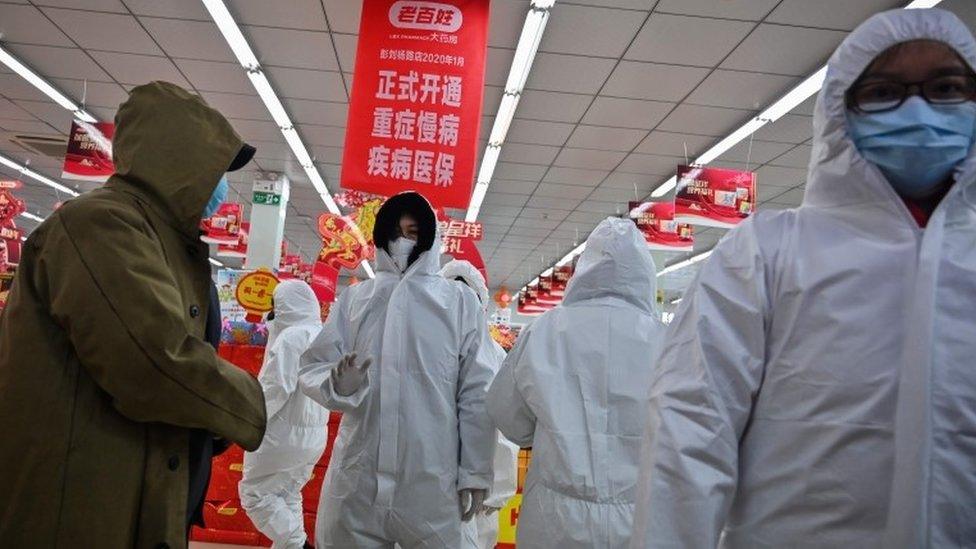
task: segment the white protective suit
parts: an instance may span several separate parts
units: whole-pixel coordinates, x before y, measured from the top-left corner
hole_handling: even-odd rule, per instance
[[[489,496],[485,501],[486,508],[495,509],[502,509],[517,491],[517,475],[519,447],[506,439],[501,433],[496,431],[496,439],[493,462],[494,478]],[[493,549],[497,541],[499,526],[499,517],[497,513],[478,513],[474,519],[462,524],[462,549]],[[441,269],[440,274],[449,281],[461,277],[466,285],[476,292],[483,309],[487,312],[489,292],[483,276],[470,262],[462,260],[452,260]],[[491,340],[493,374],[497,373],[506,357],[504,349],[496,342]]]
[[[377,243],[376,278],[350,287],[341,294],[322,331],[303,358],[301,380],[303,392],[326,407],[343,412],[335,450],[323,486],[316,528],[316,548],[404,547],[457,548],[462,540],[458,489],[490,489],[492,477],[492,427],[484,408],[485,390],[492,376],[490,338],[481,308],[473,291],[438,275],[439,253],[430,249],[436,240],[436,221],[428,203],[417,195],[408,193],[389,199],[378,214],[374,237]],[[418,197],[426,211],[414,212],[422,229],[415,261],[401,274],[384,247],[397,216],[383,210],[403,203],[409,196]],[[340,396],[334,389],[330,374],[343,354],[358,353],[357,363],[372,357],[365,383],[351,396]]]
[[[243,478],[239,484],[239,495],[243,507],[256,527],[271,540],[275,549],[301,548],[306,540],[303,516],[301,490],[311,476],[313,468],[325,449],[327,441],[329,412],[298,391],[299,362],[301,356],[321,329],[320,306],[311,288],[305,282],[288,279],[277,286],[274,293],[275,313],[263,365],[258,379],[263,389],[267,410],[268,424],[264,439],[258,450],[244,454]]]
[[[976,159],[973,154],[958,168],[955,185],[922,230],[879,170],[860,155],[847,133],[844,93],[876,56],[896,43],[923,38],[946,42],[972,66],[976,65],[976,43],[957,17],[941,10],[897,10],[876,15],[852,32],[832,56],[814,114],[814,143],[804,203],[799,209],[759,213],[723,238],[689,290],[668,333],[651,396],[651,425],[642,455],[641,494],[632,547],[716,547],[724,530],[721,547],[836,548],[960,547],[976,545],[976,254]]]
[[[509,439],[523,447],[532,447],[532,458],[526,480],[517,530],[517,546],[529,548],[625,548],[630,540],[637,487],[640,444],[645,425],[652,368],[665,329],[655,310],[656,274],[654,263],[645,242],[631,220],[610,218],[600,223],[590,236],[561,305],[543,315],[523,331],[488,392],[487,409],[495,424]]]

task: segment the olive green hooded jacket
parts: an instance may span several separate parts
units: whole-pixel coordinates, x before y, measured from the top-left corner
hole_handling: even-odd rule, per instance
[[[135,88],[118,110],[114,143],[115,173],[105,186],[65,203],[29,236],[0,327],[0,547],[79,548],[185,548],[189,433],[192,428],[204,429],[253,451],[262,441],[266,418],[261,387],[249,374],[220,359],[204,339],[210,277],[207,246],[200,241],[198,226],[202,212],[218,181],[243,145],[226,119],[198,97],[168,83],[156,82]]]

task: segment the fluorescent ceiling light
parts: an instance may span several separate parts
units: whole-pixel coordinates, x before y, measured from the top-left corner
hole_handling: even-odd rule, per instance
[[[677,271],[704,260],[708,258],[712,254],[712,250],[708,250],[684,260],[666,267],[657,273],[658,277]]]
[[[937,5],[942,1],[940,0],[914,0],[904,7],[907,9],[918,9],[935,7]]]
[[[39,223],[44,221],[46,219],[35,214],[28,212],[22,212],[20,215],[25,218]]]
[[[57,190],[73,197],[79,196],[79,193],[29,168],[28,167],[0,154],[0,164],[8,167],[36,180]]]
[[[226,6],[223,0],[201,0],[240,64],[246,71],[253,86],[275,122],[279,127],[288,145],[329,211],[340,216],[341,212],[324,179],[316,168],[307,148],[301,139],[279,97],[271,85],[250,45]],[[362,265],[369,278],[376,276],[367,262],[363,261]]]
[[[522,91],[527,80],[549,18],[549,10],[554,4],[555,0],[533,0],[525,20],[508,76],[503,96],[493,124],[487,148],[483,157],[475,188],[465,218],[469,222],[476,221],[498,160],[498,155],[514,117]]]
[[[39,90],[64,108],[74,113],[77,118],[83,121],[91,123],[98,122],[95,118],[39,75],[20,61],[4,48],[0,46],[0,61]]]

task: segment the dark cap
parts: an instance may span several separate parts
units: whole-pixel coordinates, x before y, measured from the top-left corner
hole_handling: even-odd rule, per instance
[[[234,159],[226,171],[231,172],[242,168],[249,162],[250,162],[256,152],[256,148],[246,143],[244,143]]]

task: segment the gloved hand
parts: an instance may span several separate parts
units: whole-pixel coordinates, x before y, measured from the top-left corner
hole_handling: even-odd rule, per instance
[[[334,390],[339,395],[345,397],[352,395],[359,389],[366,378],[367,372],[372,360],[368,358],[359,365],[356,365],[356,353],[346,354],[340,361],[338,365],[331,373],[331,378]]]
[[[459,504],[463,522],[469,522],[475,515],[483,510],[483,503],[487,495],[487,490],[481,489],[463,489],[458,491],[459,497]]]
[[[502,509],[498,507],[488,506],[484,506],[484,511],[483,511],[485,516],[490,516],[495,513],[500,511]]]

